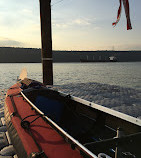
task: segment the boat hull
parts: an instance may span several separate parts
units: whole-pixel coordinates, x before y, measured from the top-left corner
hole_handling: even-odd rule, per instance
[[[40,155],[41,153],[41,157],[45,157],[56,158],[60,157],[63,158],[81,158],[80,152],[77,150],[72,150],[70,146],[46,121],[41,117],[40,117],[34,122],[32,124],[29,128],[25,129],[21,126],[22,119],[26,118],[28,116],[34,116],[28,118],[28,121],[31,122],[39,116],[37,112],[31,108],[31,107],[23,98],[20,94],[19,91],[21,91],[17,84],[10,88],[7,93],[7,96],[5,100],[5,116],[7,128],[13,145],[15,147],[17,154],[19,158],[24,158],[33,157],[36,155]]]
[[[32,157],[36,155],[44,157],[57,158],[57,157],[66,158],[79,158],[84,157],[91,158],[89,157],[95,158],[102,153],[111,157],[114,157],[116,154],[116,150],[122,147],[122,153],[130,152],[134,157],[134,155],[139,158],[140,152],[139,147],[141,144],[141,120],[132,117],[96,104],[88,102],[88,101],[59,92],[56,91],[51,88],[44,87],[41,83],[33,81],[29,79],[26,79],[20,82],[19,82],[13,86],[8,90],[6,99],[5,100],[5,115],[6,123],[10,137],[19,157],[20,158]],[[120,137],[118,133],[122,133]]]

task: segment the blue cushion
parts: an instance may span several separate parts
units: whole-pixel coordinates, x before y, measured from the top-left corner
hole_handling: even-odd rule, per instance
[[[57,122],[61,121],[60,120],[61,115],[63,110],[63,104],[55,100],[48,98],[47,98],[43,96],[37,96],[35,103],[36,107],[39,109],[46,115],[52,119],[53,119]]]

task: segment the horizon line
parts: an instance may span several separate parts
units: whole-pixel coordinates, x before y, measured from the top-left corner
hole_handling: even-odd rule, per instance
[[[114,52],[119,51],[141,51],[141,50],[110,50],[112,49],[106,50],[60,50],[62,49],[58,50],[53,50],[52,48],[52,51],[88,51],[86,52],[95,51],[116,51]],[[22,47],[8,46],[0,46],[0,48],[15,48],[28,49],[40,49],[42,48],[28,47]]]

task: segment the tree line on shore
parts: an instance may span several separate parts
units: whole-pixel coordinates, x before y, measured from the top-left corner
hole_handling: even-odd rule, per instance
[[[116,51],[112,50],[108,51],[107,50],[99,51],[66,51],[54,50],[53,53],[53,62],[80,62],[80,59],[93,59],[98,60],[99,58],[102,59],[107,59],[111,56],[115,56],[119,62],[124,62],[137,61],[141,61],[141,51]],[[0,47],[0,63],[40,63],[41,61],[41,49],[33,48],[23,48],[5,47]]]

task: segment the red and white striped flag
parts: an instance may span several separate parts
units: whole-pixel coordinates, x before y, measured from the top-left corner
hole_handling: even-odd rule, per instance
[[[117,18],[116,22],[112,23],[113,26],[117,26],[116,25],[119,21],[120,20],[122,5],[122,1],[124,6],[127,22],[127,30],[133,29],[132,28],[130,18],[129,5],[129,4],[128,0],[119,0],[120,4],[118,11]]]

